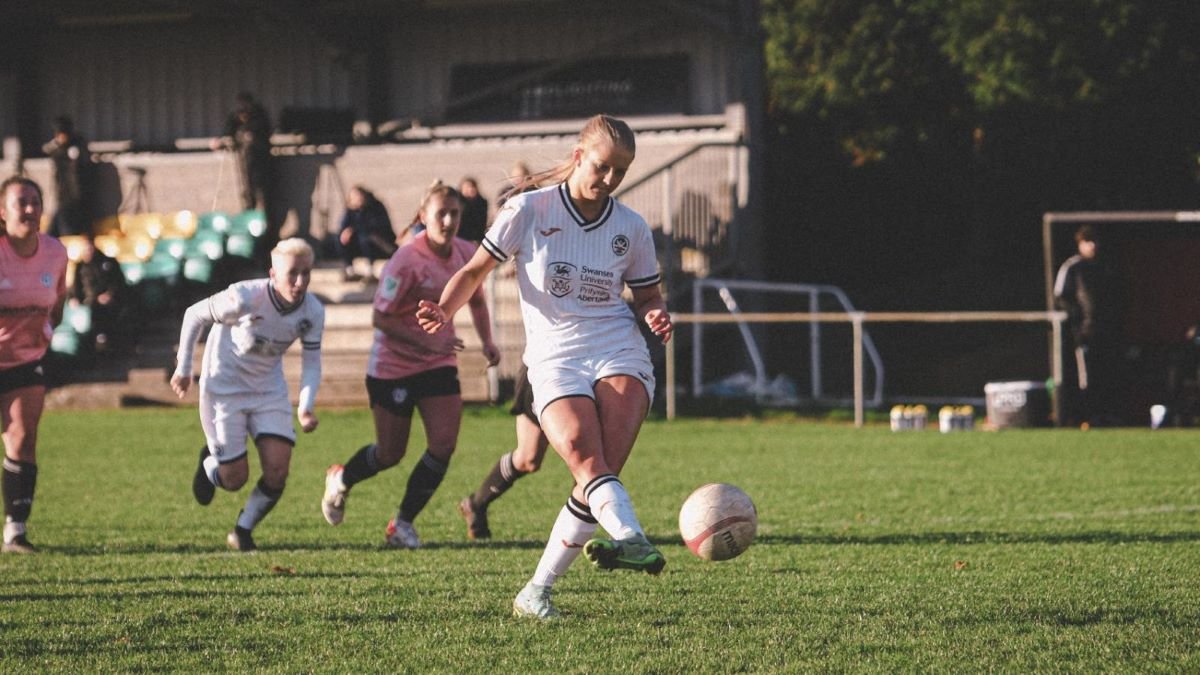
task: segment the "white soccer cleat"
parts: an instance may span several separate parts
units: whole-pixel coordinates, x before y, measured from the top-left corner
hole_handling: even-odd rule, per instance
[[[421,547],[421,542],[414,527],[411,523],[396,518],[389,521],[386,530],[386,538],[385,542],[388,547],[395,548],[416,549]]]
[[[560,613],[553,605],[551,601],[551,587],[529,582],[513,600],[513,617],[527,617],[542,620],[551,620],[560,618]]]
[[[342,481],[344,466],[336,464],[327,469],[324,495],[322,499],[321,506],[324,517],[329,524],[335,526],[343,522],[346,499],[348,491]]]

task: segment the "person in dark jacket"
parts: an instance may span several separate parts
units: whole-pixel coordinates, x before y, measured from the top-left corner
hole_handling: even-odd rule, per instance
[[[222,138],[214,139],[213,148],[228,147],[235,152],[241,179],[242,208],[246,210],[258,209],[266,211],[270,177],[271,122],[265,110],[249,92],[238,93],[236,106],[227,119]]]
[[[43,146],[43,150],[52,161],[54,189],[57,206],[48,232],[53,236],[76,235],[88,233],[91,223],[91,157],[85,140],[76,133],[71,117],[61,116],[53,121],[54,134],[52,139]]]
[[[92,332],[96,349],[101,352],[109,346],[113,331],[117,327],[125,298],[126,281],[118,262],[97,249],[89,235],[82,249],[76,264],[70,299],[71,305],[82,305],[91,308]]]
[[[342,217],[337,238],[337,248],[344,265],[344,279],[351,280],[359,278],[353,266],[354,257],[366,257],[368,261],[368,279],[374,279],[374,261],[389,258],[396,249],[396,236],[385,206],[364,186],[353,186],[347,196],[346,209]]]
[[[1090,426],[1114,424],[1117,419],[1115,404],[1120,355],[1120,287],[1113,271],[1100,254],[1100,246],[1093,227],[1084,225],[1075,234],[1078,253],[1064,262],[1058,271],[1054,288],[1055,304],[1068,315],[1067,320],[1074,346],[1076,382],[1066,383],[1063,410],[1065,421],[1073,425]]]
[[[463,201],[463,210],[460,230],[458,236],[463,239],[477,243],[481,242],[488,225],[488,200],[480,193],[477,181],[471,177],[465,177],[460,182],[459,191]]]

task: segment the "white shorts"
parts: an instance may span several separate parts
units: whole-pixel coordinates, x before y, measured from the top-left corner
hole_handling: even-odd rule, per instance
[[[292,422],[292,410],[287,397],[264,397],[260,395],[224,395],[214,398],[202,392],[199,407],[201,421],[210,453],[222,464],[234,461],[247,454],[246,437],[276,436],[295,444],[295,432]]]
[[[617,375],[629,375],[640,381],[646,389],[649,401],[653,401],[655,382],[652,364],[645,349],[624,349],[613,352],[588,356],[552,359],[528,365],[528,376],[533,392],[533,409],[538,416],[544,408],[555,400],[572,396],[585,396],[594,399],[594,385],[598,380]]]

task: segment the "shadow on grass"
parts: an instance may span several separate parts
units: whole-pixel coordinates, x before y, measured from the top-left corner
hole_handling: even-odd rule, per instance
[[[259,543],[258,552],[245,554],[233,552],[223,546],[191,543],[170,545],[143,543],[124,545],[69,546],[40,546],[41,552],[69,556],[98,556],[164,554],[188,554],[207,555],[221,553],[233,556],[298,552],[376,552],[392,550],[374,540],[368,542],[354,543],[337,542]],[[470,541],[424,542],[421,550],[453,550],[457,549],[472,550],[541,550],[545,545],[545,541],[523,540],[488,540],[484,541]]]
[[[1144,533],[1108,531],[1095,531],[1067,533],[998,532],[979,531],[962,532],[942,532],[900,533],[873,535],[840,534],[818,535],[762,535],[757,538],[756,545],[892,545],[941,544],[964,545],[987,544],[1119,544],[1142,543],[1167,544],[1200,541],[1200,532]]]

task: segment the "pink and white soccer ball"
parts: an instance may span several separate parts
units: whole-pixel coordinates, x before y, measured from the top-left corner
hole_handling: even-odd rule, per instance
[[[693,553],[704,560],[719,561],[731,559],[743,553],[753,542],[757,528],[757,514],[755,506],[747,494],[737,487],[726,483],[709,483],[698,488],[685,500],[679,515],[680,532],[684,542]]]

